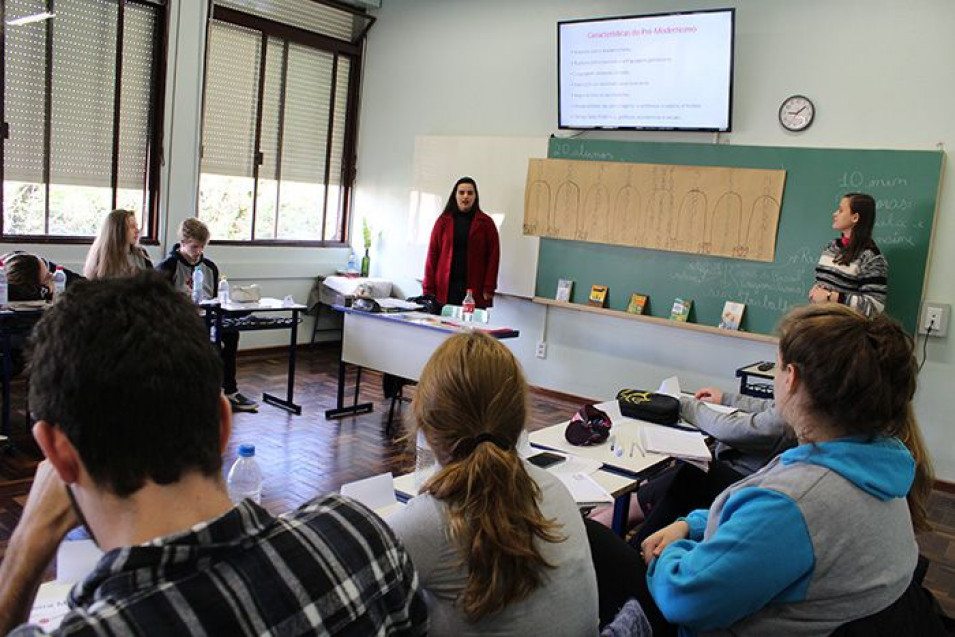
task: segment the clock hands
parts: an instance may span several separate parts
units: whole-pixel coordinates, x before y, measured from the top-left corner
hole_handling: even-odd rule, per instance
[[[797,115],[807,108],[807,107],[805,104],[803,107],[798,110],[794,112],[790,111],[789,114],[795,116]]]

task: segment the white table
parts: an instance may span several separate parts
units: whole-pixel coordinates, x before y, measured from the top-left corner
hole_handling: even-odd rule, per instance
[[[293,302],[288,302],[275,298],[263,297],[259,301],[246,303],[232,302],[221,304],[215,299],[204,301],[201,305],[205,310],[205,319],[208,328],[215,327],[215,339],[217,348],[221,343],[221,337],[223,330],[249,331],[283,329],[289,329],[288,367],[286,397],[282,398],[268,393],[263,393],[263,402],[267,403],[298,415],[302,412],[302,407],[294,402],[294,385],[296,361],[297,333],[300,313],[306,310],[306,306]],[[250,315],[263,312],[291,312],[291,318],[275,320],[259,319]],[[231,325],[224,325],[230,318],[234,321]]]
[[[529,435],[530,444],[535,447],[549,449],[600,461],[603,467],[602,473],[617,473],[628,478],[634,482],[634,487],[627,492],[615,497],[613,529],[622,535],[626,526],[630,495],[639,481],[671,461],[669,456],[642,451],[642,445],[633,443],[639,440],[641,428],[662,426],[623,416],[620,411],[617,401],[613,400],[594,405],[610,417],[612,424],[611,432],[617,445],[625,451],[621,457],[611,451],[609,442],[590,446],[578,446],[570,444],[565,437],[565,430],[569,420],[534,432]]]
[[[337,402],[336,409],[326,410],[326,419],[332,419],[372,412],[372,403],[358,403],[361,368],[369,368],[417,382],[424,367],[434,350],[449,337],[467,329],[460,321],[420,312],[367,313],[336,305],[334,309],[343,313],[342,347],[339,368]],[[345,406],[345,370],[347,363],[358,366],[353,404]],[[519,332],[491,323],[475,327],[500,339],[517,337]]]

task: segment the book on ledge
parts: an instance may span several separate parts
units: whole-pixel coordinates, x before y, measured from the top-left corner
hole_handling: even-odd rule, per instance
[[[570,302],[571,300],[574,282],[573,280],[565,279],[559,279],[556,294],[555,300],[562,302]]]
[[[605,307],[608,291],[608,287],[604,285],[594,284],[591,289],[589,300],[589,305],[593,307],[598,307],[602,308]]]

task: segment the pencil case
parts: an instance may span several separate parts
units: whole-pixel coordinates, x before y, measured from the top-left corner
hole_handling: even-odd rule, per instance
[[[678,423],[680,408],[679,400],[671,396],[654,392],[631,389],[621,389],[617,395],[618,405],[623,416],[642,420],[658,424],[670,426]]]

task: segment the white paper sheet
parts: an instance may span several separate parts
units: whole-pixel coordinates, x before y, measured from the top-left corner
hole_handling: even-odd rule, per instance
[[[341,495],[352,498],[370,508],[383,518],[404,506],[403,503],[398,502],[395,493],[394,480],[392,474],[388,472],[365,479],[343,484],[340,490]]]
[[[643,443],[647,452],[662,454],[680,458],[687,458],[707,461],[711,460],[711,454],[704,440],[704,436],[700,433],[675,429],[661,426],[647,427],[642,428]]]
[[[673,376],[663,380],[658,390],[658,393],[671,396],[679,400],[681,392],[679,380],[677,376]]]
[[[38,591],[29,616],[29,623],[37,625],[45,631],[50,632],[56,630],[69,610],[66,598],[73,584],[53,581],[41,584]]]
[[[82,540],[64,540],[58,548],[56,558],[56,570],[58,582],[70,584],[77,582],[85,578],[93,569],[104,553],[89,539]]]
[[[555,472],[555,474],[569,490],[575,502],[579,505],[585,505],[608,504],[613,502],[613,497],[594,480],[589,474],[581,472],[573,473]]]

